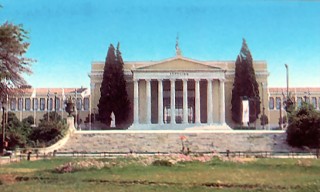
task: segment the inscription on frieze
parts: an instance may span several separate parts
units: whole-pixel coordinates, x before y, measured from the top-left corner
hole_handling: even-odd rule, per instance
[[[175,76],[179,77],[184,76],[189,76],[189,73],[185,72],[170,72],[170,76]]]

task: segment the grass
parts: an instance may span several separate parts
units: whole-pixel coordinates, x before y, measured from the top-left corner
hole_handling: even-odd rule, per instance
[[[245,162],[241,162],[223,161],[217,158],[204,163],[196,162],[182,162],[169,166],[142,165],[137,159],[127,158],[119,158],[114,160],[106,159],[98,160],[113,163],[113,166],[100,169],[91,168],[69,173],[60,174],[52,171],[58,166],[71,161],[79,161],[79,159],[65,158],[60,158],[49,160],[42,160],[29,162],[25,161],[0,167],[0,191],[44,191],[48,192],[55,191],[160,191],[219,191],[225,192],[246,191],[291,191],[295,192],[310,191],[320,191],[320,161],[313,159],[257,159],[253,161]]]

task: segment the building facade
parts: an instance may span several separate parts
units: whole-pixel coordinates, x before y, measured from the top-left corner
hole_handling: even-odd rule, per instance
[[[227,129],[240,127],[232,121],[231,105],[232,93],[235,71],[235,61],[201,61],[185,57],[178,53],[174,57],[158,61],[125,62],[124,71],[130,103],[129,124],[128,129],[173,129]],[[20,95],[8,96],[6,110],[15,113],[19,120],[32,116],[35,120],[36,126],[47,112],[55,111],[64,118],[68,115],[65,110],[66,99],[71,97],[76,104],[76,109],[77,123],[82,124],[78,129],[98,129],[102,126],[96,123],[91,126],[98,112],[98,106],[104,67],[104,62],[92,62],[90,75],[90,88],[25,88]],[[259,87],[261,110],[259,117],[264,113],[268,118],[269,123],[263,127],[259,119],[253,125],[259,129],[277,129],[285,128],[287,115],[283,105],[288,92],[297,109],[303,101],[312,104],[316,110],[320,110],[320,88],[277,88],[269,88],[267,64],[265,61],[254,61],[253,65]]]
[[[124,71],[127,84],[127,90],[131,104],[131,109],[130,120],[132,124],[130,129],[173,129],[179,127],[183,128],[202,127],[207,126],[217,129],[224,129],[235,126],[231,118],[231,96],[233,85],[235,70],[235,61],[201,61],[188,58],[178,54],[174,57],[159,61],[124,62]],[[91,82],[92,106],[96,111],[100,96],[100,90],[103,74],[104,66],[104,62],[93,62],[90,75]],[[267,82],[268,78],[267,63],[264,61],[254,61],[254,66],[256,77],[260,87],[260,98],[265,98],[262,105],[268,106],[268,91]]]
[[[40,119],[43,119],[43,116],[49,112],[57,112],[62,118],[66,118],[68,114],[65,110],[66,101],[70,96],[76,105],[74,115],[78,116],[78,121],[84,122],[84,121],[88,120],[88,116],[90,113],[90,91],[86,88],[24,88],[14,96],[8,96],[6,104],[6,111],[15,113],[15,114],[20,121],[30,116],[34,117],[35,126],[39,124]],[[2,109],[2,102],[0,102],[0,106]]]
[[[299,108],[303,102],[313,105],[314,109],[320,111],[320,87],[306,87],[302,88],[294,87],[289,89],[285,88],[269,88],[268,91],[268,114],[267,114],[269,119],[271,120],[268,126],[272,129],[272,128],[279,127],[279,121],[280,117],[284,118],[285,120],[287,115],[283,105],[287,95],[288,94],[291,99],[295,104],[296,108]],[[287,125],[284,119],[283,126]]]

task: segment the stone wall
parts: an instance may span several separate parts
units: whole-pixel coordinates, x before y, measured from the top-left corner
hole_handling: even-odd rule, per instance
[[[292,148],[286,144],[286,133],[283,131],[136,131],[124,130],[122,131],[77,131],[72,135],[64,146],[57,151],[62,152],[131,152],[179,152],[182,148],[182,143],[193,152],[213,152],[211,151],[224,152],[227,150],[234,151],[266,151],[283,152],[298,151],[298,149]],[[181,137],[187,138],[181,141]]]

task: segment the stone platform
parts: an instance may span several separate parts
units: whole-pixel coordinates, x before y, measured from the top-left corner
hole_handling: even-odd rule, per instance
[[[291,147],[286,144],[286,133],[283,131],[252,131],[216,130],[159,130],[120,130],[118,131],[75,131],[70,137],[64,146],[58,149],[58,152],[123,152],[127,153],[132,152],[156,152],[175,153],[180,152],[182,148],[182,144],[193,152],[225,152],[226,150],[235,151],[241,151],[245,152],[252,151],[285,152],[297,151],[299,150]]]
[[[231,131],[232,129],[226,124],[183,124],[142,124],[134,125],[134,124],[128,128],[130,129],[128,130],[205,130],[209,131],[222,130]]]

